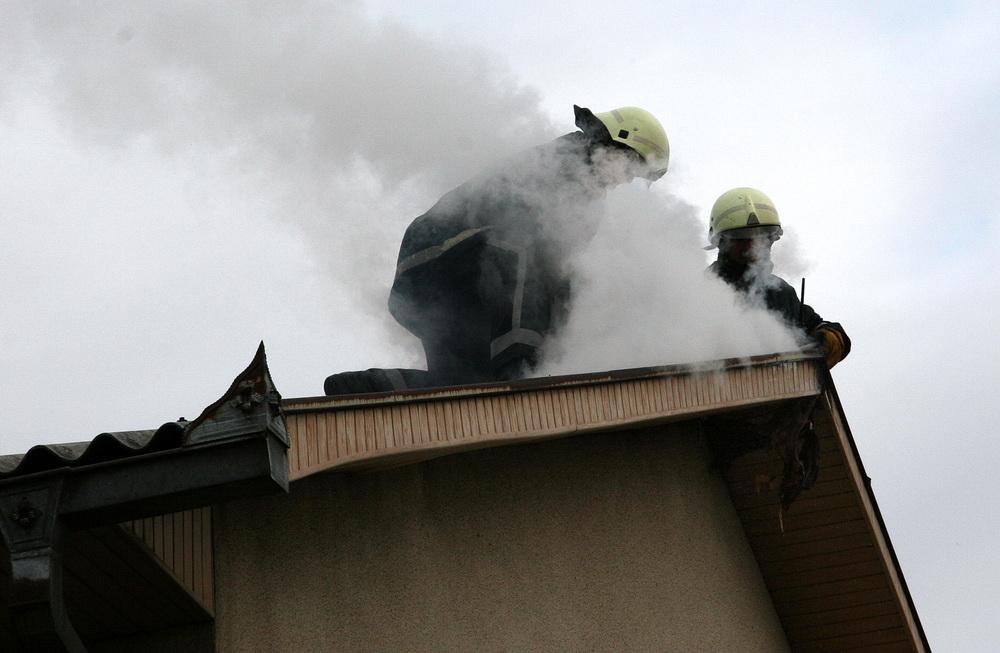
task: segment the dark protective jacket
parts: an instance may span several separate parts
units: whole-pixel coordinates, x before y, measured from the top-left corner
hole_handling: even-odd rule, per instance
[[[585,242],[593,232],[593,200],[600,196],[590,176],[590,140],[579,131],[523,153],[505,164],[500,171],[478,177],[445,194],[433,207],[410,224],[401,243],[394,282],[389,299],[389,310],[398,322],[423,341],[429,372],[434,386],[516,378],[535,362],[538,347],[563,319],[569,298],[569,282],[565,267],[566,254],[579,242]]]
[[[736,418],[716,417],[707,419],[703,424],[718,464],[724,467],[749,451],[771,448],[780,452],[784,462],[782,476],[767,481],[778,481],[780,504],[785,512],[800,493],[815,485],[819,471],[820,446],[812,421],[816,398],[798,400],[788,408],[777,410],[771,407],[750,411]],[[831,367],[850,352],[851,342],[840,323],[825,322],[812,307],[801,302],[794,288],[771,271],[773,266],[767,261],[750,265],[732,262],[719,258],[708,270],[745,295],[751,304],[761,303],[775,313],[790,327],[798,327],[812,343],[823,347],[827,364]],[[830,351],[831,343],[836,351]]]
[[[838,323],[824,321],[812,307],[801,302],[794,288],[781,278],[771,273],[772,266],[770,262],[757,263],[751,266],[719,259],[707,269],[747,296],[752,303],[759,297],[768,310],[778,314],[788,326],[800,328],[806,335],[818,343],[823,344],[821,331],[826,330],[837,333],[843,344],[843,358],[850,352],[851,342],[842,326]]]

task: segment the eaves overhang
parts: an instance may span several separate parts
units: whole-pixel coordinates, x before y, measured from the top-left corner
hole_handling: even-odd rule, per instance
[[[684,365],[673,365],[530,379],[511,382],[328,397],[286,399],[281,403],[292,436],[289,458],[291,480],[334,469],[369,469],[409,463],[467,450],[569,436],[582,433],[633,428],[680,419],[690,419],[737,408],[816,396],[822,391],[822,359],[816,355],[796,352]]]
[[[822,453],[818,481],[785,511],[777,494],[762,485],[760,478],[776,478],[784,461],[771,449],[741,454],[725,472],[730,494],[793,651],[925,651],[930,650],[837,394],[821,356],[799,352],[687,365],[663,366],[482,385],[282,400],[274,390],[261,350],[224,396],[190,424],[170,423],[155,431],[102,435],[81,446],[35,448],[27,455],[0,465],[0,517],[13,565],[21,565],[21,579],[41,570],[48,586],[22,582],[11,608],[43,625],[22,636],[63,646],[49,650],[78,650],[61,603],[58,558],[45,553],[58,550],[60,529],[118,522],[216,502],[228,496],[293,488],[296,480],[318,473],[376,470],[481,448],[522,444],[585,433],[613,432],[690,419],[705,424],[719,417],[732,421],[744,414],[798,411],[811,406]],[[38,619],[40,606],[49,611]]]
[[[800,415],[815,422],[820,451],[818,481],[786,508],[774,486],[788,461],[774,445],[740,453],[724,474],[735,507],[793,651],[930,651],[927,641],[824,360],[818,354],[794,352],[767,356],[480,385],[286,400],[282,404],[290,433],[290,477],[293,482],[317,473],[377,470],[482,448],[523,444],[586,433],[608,433],[684,420],[727,424],[764,415]]]
[[[232,497],[282,492],[288,489],[287,434],[280,410],[280,397],[272,383],[262,343],[251,363],[233,382],[228,391],[190,423],[169,423],[156,430],[114,434],[101,434],[88,443],[34,447],[22,457],[8,457],[0,475],[0,530],[10,557],[11,581],[7,604],[17,637],[25,649],[85,651],[66,614],[62,586],[61,550],[68,530],[90,528],[211,505]]]

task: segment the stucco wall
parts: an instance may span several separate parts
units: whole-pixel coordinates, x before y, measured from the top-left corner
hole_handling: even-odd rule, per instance
[[[659,429],[585,436],[467,453],[378,473],[317,475],[294,483],[290,495],[225,504],[216,512],[217,616],[218,649],[221,653],[347,651],[781,651],[788,647],[720,475],[711,469],[705,441],[693,424],[683,424]]]

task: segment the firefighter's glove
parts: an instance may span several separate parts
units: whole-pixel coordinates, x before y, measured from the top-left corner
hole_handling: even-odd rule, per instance
[[[816,339],[822,348],[827,366],[831,369],[844,358],[849,350],[845,335],[835,329],[820,327],[813,333]]]

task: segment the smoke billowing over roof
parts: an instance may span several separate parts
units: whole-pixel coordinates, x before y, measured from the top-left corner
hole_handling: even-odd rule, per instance
[[[269,346],[276,381],[285,396],[314,395],[332,370],[422,364],[419,346],[384,310],[402,229],[444,192],[491,163],[571,129],[573,102],[599,109],[635,103],[657,114],[672,140],[671,171],[652,188],[658,198],[668,190],[705,210],[722,189],[749,183],[770,193],[785,217],[785,235],[774,248],[776,272],[796,286],[804,268],[782,259],[794,250],[796,231],[812,260],[806,300],[850,330],[857,349],[834,373],[931,637],[970,650],[989,646],[993,547],[992,480],[968,462],[995,458],[997,355],[993,327],[1000,286],[990,267],[1000,242],[997,171],[998,8],[988,1],[933,6],[788,4],[773,13],[731,3],[724,10],[654,3],[641,6],[648,23],[685,27],[631,31],[627,57],[608,56],[621,41],[619,30],[607,29],[604,5],[539,5],[531,22],[513,5],[330,2],[296,4],[104,2],[82,8],[72,3],[6,1],[0,31],[0,277],[4,427],[0,452],[24,452],[33,443],[67,441],[103,431],[149,428],[197,410],[262,337]],[[656,279],[655,252],[643,263],[615,253],[619,213],[612,192],[606,218],[580,265],[576,309],[599,332],[607,311],[630,287],[601,288],[600,265],[616,259],[623,276]],[[705,224],[691,224],[690,243],[704,245]],[[654,358],[675,356],[651,336]],[[569,330],[565,337],[584,344],[593,335]],[[770,35],[747,47],[747,30]],[[408,22],[373,19],[377,11]]]
[[[606,204],[607,216],[593,241],[573,257],[576,280],[574,303],[563,335],[550,346],[543,370],[552,373],[571,373],[661,364],[693,362],[793,350],[798,346],[795,335],[758,301],[756,305],[745,301],[716,276],[706,274],[703,250],[704,227],[692,206],[671,195],[631,185],[610,192]]]
[[[520,85],[493,55],[468,46],[426,39],[398,23],[368,19],[360,4],[315,2],[292,5],[174,4],[115,2],[91,6],[24,2],[8,8],[0,32],[4,65],[0,68],[0,144],[8,155],[2,201],[11,224],[3,253],[5,300],[21,310],[4,315],[11,369],[34,371],[15,384],[13,402],[23,405],[50,393],[67,366],[89,368],[112,398],[123,423],[146,427],[153,395],[173,406],[203,381],[178,377],[190,360],[223,379],[248,342],[271,341],[287,394],[319,393],[326,373],[359,365],[416,365],[421,355],[417,343],[389,319],[385,304],[400,236],[407,223],[446,190],[487,165],[555,134],[534,90]],[[73,431],[103,430],[110,426],[100,413],[109,409],[79,395],[75,418],[93,420]],[[1,444],[12,450],[53,436],[26,416],[13,430],[29,436],[23,444]]]
[[[69,221],[68,262],[94,255],[119,257],[135,270],[132,293],[148,288],[148,268],[203,269],[188,281],[182,309],[165,292],[158,297],[175,313],[207,314],[207,307],[240,303],[232,284],[267,284],[237,250],[241,231],[272,233],[275,247],[295,251],[307,270],[268,268],[267,276],[281,279],[269,293],[303,304],[293,286],[313,291],[317,311],[343,318],[329,324],[327,341],[361,340],[359,348],[328,366],[420,365],[420,347],[387,317],[385,302],[399,238],[406,224],[452,185],[558,133],[539,106],[539,94],[518,84],[489,54],[446,42],[432,42],[391,21],[372,21],[358,5],[311,3],[291,8],[268,6],[237,12],[224,5],[169,5],[156,8],[133,3],[106,3],[96,9],[24,4],[10,16],[4,35],[10,64],[5,86],[17,90],[2,107],[9,121],[35,130],[48,129],[58,139],[121,170],[119,178],[106,180],[110,204],[126,189],[135,195],[123,206],[107,206],[97,179],[78,181],[91,187],[93,202]],[[709,316],[683,317],[685,305],[704,291],[726,295],[720,285],[703,280],[693,238],[678,238],[694,229],[692,212],[668,210],[636,188],[630,204],[611,198],[617,209],[590,250],[573,253],[585,280],[564,346],[603,355],[574,361],[575,369],[692,359],[715,352],[735,353],[750,343],[748,354],[786,349],[790,339],[777,328],[744,330],[735,341],[702,328]],[[122,279],[94,278],[91,301],[75,308],[86,312],[102,305],[123,324],[138,321],[120,301]],[[635,334],[609,329],[608,318],[627,315],[633,324],[656,322],[657,346],[647,348]],[[620,283],[625,261],[632,263],[629,294],[613,293],[619,304],[600,299],[601,283]],[[258,316],[235,305],[230,311],[251,331]],[[44,101],[43,121],[27,116],[30,103]],[[112,345],[94,334],[94,348],[110,358]],[[565,234],[578,227],[575,209],[559,228]],[[707,337],[703,345],[680,346],[691,333]],[[177,194],[189,195],[199,206],[178,205]],[[570,106],[558,127],[573,129]],[[629,253],[619,264],[606,267],[615,252]],[[662,238],[670,253],[659,258],[655,243]],[[126,332],[123,343],[143,341],[141,334]],[[269,258],[259,243],[249,257]],[[593,347],[597,334],[614,346]],[[89,163],[83,158],[66,165],[85,169]],[[637,299],[632,312],[619,301]]]

